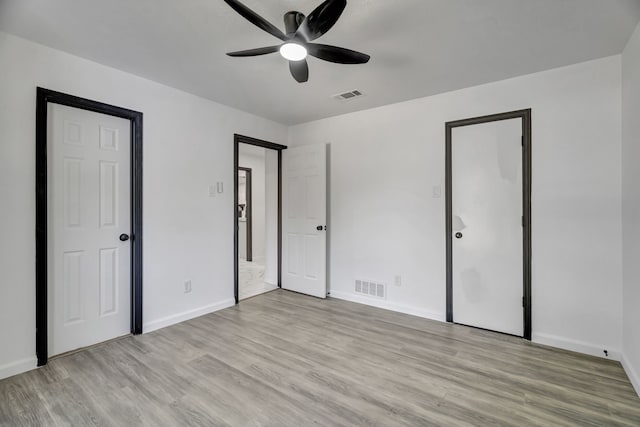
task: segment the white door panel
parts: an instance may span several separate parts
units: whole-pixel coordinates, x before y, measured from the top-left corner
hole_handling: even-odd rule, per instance
[[[49,352],[51,356],[128,334],[130,330],[130,241],[124,242],[119,241],[120,233],[130,235],[130,122],[124,119],[55,104],[49,104],[48,201],[48,258]]]
[[[522,179],[522,120],[518,118],[456,128],[452,129],[452,171],[453,241],[453,312],[454,322],[515,335],[523,336],[523,282]]]
[[[283,208],[282,217],[283,227],[282,288],[326,299],[327,288],[326,278],[326,145],[307,146],[290,148],[283,152]]]

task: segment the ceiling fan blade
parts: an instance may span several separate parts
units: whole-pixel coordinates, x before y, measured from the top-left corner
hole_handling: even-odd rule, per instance
[[[330,30],[335,24],[341,15],[346,6],[347,2],[346,0],[326,0],[311,13],[307,16],[298,29],[295,35],[302,35],[309,41],[315,40]]]
[[[271,46],[269,47],[265,47],[233,52],[227,53],[228,56],[235,57],[249,57],[263,55],[278,52],[281,46]]]
[[[327,61],[342,64],[360,64],[367,63],[370,59],[369,55],[359,52],[343,48],[327,45],[311,43],[305,45],[309,54],[317,58]]]
[[[240,2],[236,0],[223,0],[243,17],[258,27],[283,41],[288,40],[287,36],[279,29],[257,14]]]
[[[306,60],[299,61],[289,61],[290,70],[292,75],[297,82],[303,83],[308,81],[309,73],[308,65]]]

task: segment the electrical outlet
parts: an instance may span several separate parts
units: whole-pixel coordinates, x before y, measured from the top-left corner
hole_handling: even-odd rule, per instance
[[[191,293],[192,289],[192,284],[191,280],[188,280],[184,282],[184,293]]]
[[[398,287],[402,286],[402,277],[400,275],[396,275],[394,279],[394,285]]]

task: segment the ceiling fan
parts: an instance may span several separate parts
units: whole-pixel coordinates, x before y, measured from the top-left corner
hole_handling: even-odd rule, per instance
[[[331,29],[340,17],[347,4],[347,0],[326,0],[312,12],[308,16],[296,11],[287,12],[284,16],[286,34],[237,0],[223,0],[243,17],[258,27],[284,42],[279,45],[227,53],[227,55],[234,57],[247,57],[263,55],[278,52],[289,61],[290,71],[295,80],[301,83],[308,81],[309,71],[306,59],[307,54],[326,61],[342,64],[360,64],[369,62],[370,56],[353,50],[311,42],[320,37]]]

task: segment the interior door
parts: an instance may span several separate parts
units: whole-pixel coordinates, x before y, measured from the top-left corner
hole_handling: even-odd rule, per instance
[[[56,355],[128,334],[131,323],[131,287],[130,283],[131,255],[130,240],[130,122],[124,119],[50,103],[48,114],[48,150],[48,257],[49,355]]]
[[[283,200],[282,225],[282,288],[310,295],[325,299],[327,294],[326,272],[326,144],[289,148],[283,151],[283,181],[282,196]]]
[[[520,336],[524,334],[523,299],[523,209],[522,118],[516,118],[453,128],[451,141],[452,167],[452,211],[453,235],[452,252],[453,322]]]

